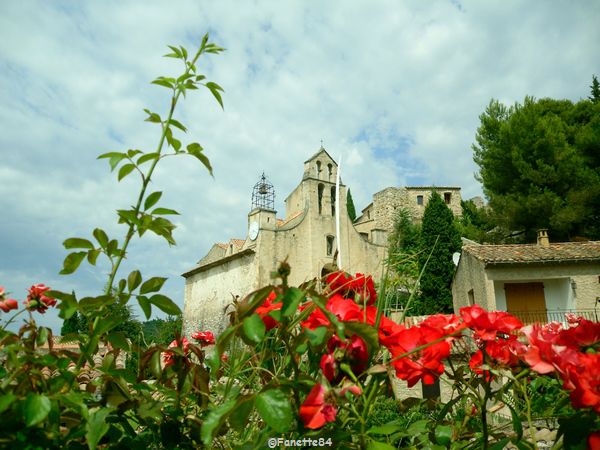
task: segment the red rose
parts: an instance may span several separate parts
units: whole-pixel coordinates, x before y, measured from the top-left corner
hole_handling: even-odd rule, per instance
[[[204,331],[206,332],[196,332],[191,335],[193,339],[197,340],[201,347],[204,347],[209,345],[213,345],[215,342],[215,338],[212,332],[208,331]]]
[[[326,423],[335,421],[337,411],[336,410],[335,406],[325,402],[325,388],[320,384],[316,384],[312,389],[300,407],[299,412],[300,417],[305,427],[312,429],[318,429],[325,425]]]
[[[474,331],[474,336],[476,339],[489,340],[495,340],[498,334],[507,334],[522,327],[521,321],[507,312],[498,311],[490,312],[486,311],[478,305],[474,305],[469,307],[464,307],[460,309],[460,313],[466,326]]]
[[[600,431],[594,431],[588,436],[587,441],[587,448],[590,450],[600,450]]]
[[[337,363],[335,357],[333,353],[330,353],[322,355],[320,363],[320,367],[324,375],[330,383],[337,377]]]
[[[260,316],[264,323],[267,331],[272,329],[278,326],[278,322],[272,316],[268,315],[270,311],[276,310],[280,310],[282,306],[282,302],[273,303],[276,297],[276,292],[272,291],[261,306],[256,309],[256,313]]]
[[[28,290],[28,294],[27,298],[24,302],[26,308],[30,310],[34,310],[40,313],[45,313],[48,307],[55,306],[57,302],[56,299],[50,298],[43,294],[47,291],[51,289],[43,284],[37,284],[32,286]]]
[[[395,359],[413,350],[418,347],[428,344],[445,336],[437,330],[427,327],[414,326],[400,332],[393,336],[394,341],[392,343],[390,338],[387,343],[388,348],[393,358],[392,364],[396,370],[396,374],[399,378],[407,381],[408,387],[413,387],[420,379],[425,384],[432,384],[436,378],[444,372],[444,366],[442,360],[448,357],[450,353],[450,344],[445,340],[429,345],[422,349],[407,356]]]
[[[0,310],[5,311],[3,312],[7,313],[11,310],[18,309],[18,304],[17,300],[11,299],[8,299],[0,301]]]
[[[179,347],[183,349],[184,355],[186,355],[189,353],[189,349],[190,343],[184,336],[181,341],[174,340],[169,344],[168,348]],[[164,366],[166,368],[174,364],[177,356],[174,352],[170,351],[164,351],[162,355]],[[184,357],[184,364],[189,362],[186,356]]]

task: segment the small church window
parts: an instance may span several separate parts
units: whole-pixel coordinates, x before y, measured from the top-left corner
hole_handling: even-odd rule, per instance
[[[423,195],[417,195],[417,205],[423,205]]]
[[[332,216],[335,216],[335,203],[336,191],[335,186],[332,186],[331,189],[331,208]]]
[[[316,162],[317,170],[317,178],[320,178],[321,168],[321,162],[319,161]]]
[[[318,186],[318,210],[319,214],[322,214],[322,203],[323,197],[324,185],[320,183]]]
[[[469,305],[474,305],[475,303],[474,294],[474,290],[472,289],[471,288],[468,292],[468,297]]]
[[[332,164],[330,163],[327,165],[328,169],[328,180],[331,181],[331,178],[333,173],[332,168]]]
[[[450,204],[451,202],[451,193],[449,192],[445,192],[444,195],[444,200],[446,204]]]
[[[326,242],[327,246],[326,247],[327,251],[327,255],[329,256],[333,254],[334,240],[335,239],[334,236],[328,235],[326,238]]]

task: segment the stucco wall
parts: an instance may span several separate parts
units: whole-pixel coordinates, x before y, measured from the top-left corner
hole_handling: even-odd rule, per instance
[[[243,297],[256,288],[256,273],[255,254],[249,254],[192,275],[186,279],[184,298],[183,334],[188,335],[195,331],[211,331],[216,334],[222,332],[227,324],[227,319],[223,312],[225,306],[232,302],[232,296],[239,295]]]
[[[494,296],[494,285],[486,276],[483,263],[469,254],[463,252],[460,259],[452,284],[452,292],[454,309],[457,314],[460,308],[465,306],[469,306],[469,290],[473,290],[474,303],[479,304],[488,309],[495,309]]]

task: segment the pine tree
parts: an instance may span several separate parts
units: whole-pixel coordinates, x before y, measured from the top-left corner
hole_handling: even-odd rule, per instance
[[[78,312],[74,312],[76,313],[68,319],[64,320],[63,324],[61,328],[61,336],[64,336],[68,334],[76,333],[80,332],[79,328],[80,318]]]
[[[589,98],[593,103],[597,103],[600,102],[600,83],[595,75],[593,75],[592,84],[590,87],[591,91],[591,95]]]
[[[351,193],[350,189],[348,189],[346,204],[347,208],[348,214],[352,222],[354,222],[356,218],[356,212],[355,207]]]
[[[423,315],[441,313],[449,313],[453,311],[453,307],[451,287],[452,280],[455,269],[452,258],[453,253],[459,251],[461,246],[460,236],[455,227],[453,215],[438,193],[434,192],[431,197],[424,211],[421,233],[421,248],[425,250],[419,254],[419,265],[423,272],[420,282],[420,293],[411,309],[411,313],[415,315]]]

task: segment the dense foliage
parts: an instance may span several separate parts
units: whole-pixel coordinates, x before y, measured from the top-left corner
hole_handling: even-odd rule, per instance
[[[527,241],[534,241],[537,229],[548,228],[551,238],[558,240],[568,240],[580,237],[600,240],[600,105],[595,88],[597,81],[594,77],[591,100],[581,100],[575,103],[568,100],[540,99],[526,97],[523,103],[508,107],[493,99],[480,117],[481,122],[476,135],[476,142],[473,146],[474,158],[480,169],[478,175],[490,204],[508,230],[524,230]]]
[[[447,313],[453,311],[451,285],[455,267],[452,258],[454,253],[460,251],[461,245],[460,236],[454,225],[454,216],[439,194],[434,191],[429,200],[424,212],[421,230],[419,261],[419,266],[422,272],[419,284],[420,293],[416,300],[412,310],[413,314],[420,315],[442,313]]]

